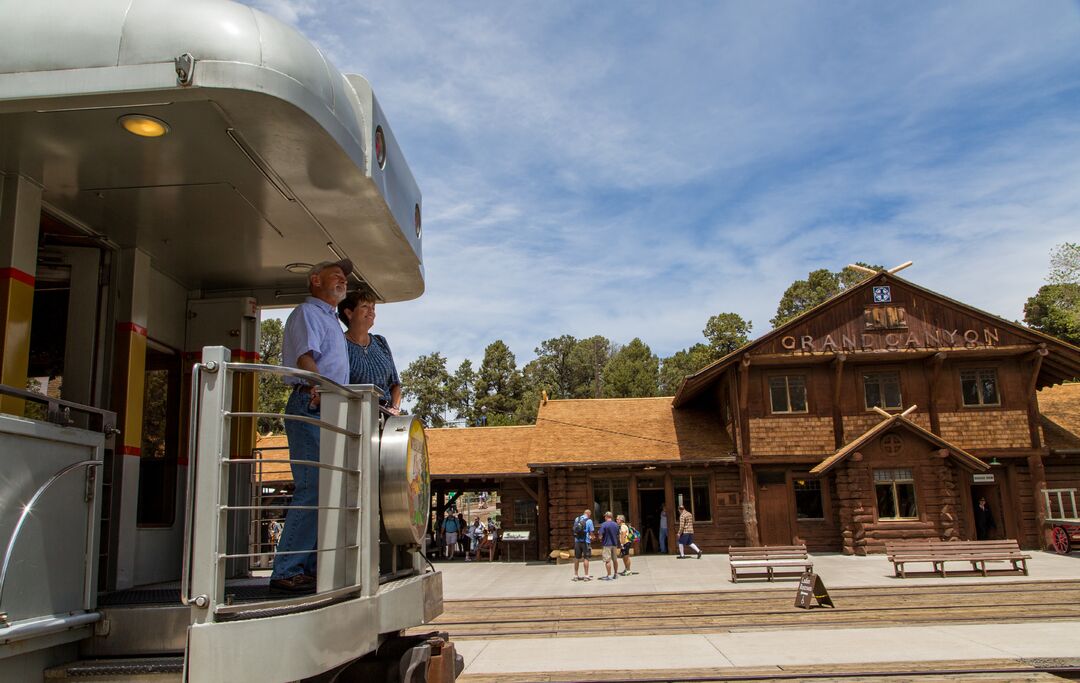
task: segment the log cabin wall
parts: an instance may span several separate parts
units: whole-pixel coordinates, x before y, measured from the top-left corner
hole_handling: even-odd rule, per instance
[[[502,531],[530,531],[530,540],[521,544],[515,543],[513,548],[509,550],[515,560],[523,555],[526,561],[536,560],[540,557],[546,557],[547,551],[539,549],[539,541],[536,500],[524,489],[521,478],[508,478],[502,481],[499,488],[500,498],[500,527]],[[535,489],[537,481],[534,477],[528,480],[529,487]]]
[[[844,553],[860,555],[883,551],[885,541],[900,539],[920,539],[959,540],[970,536],[962,506],[966,471],[950,459],[943,458],[929,444],[916,442],[911,436],[905,436],[904,450],[896,455],[882,452],[880,442],[869,444],[862,453],[862,460],[851,458],[839,467],[836,475]],[[896,510],[897,519],[883,518],[879,505],[875,472],[893,472],[898,471],[911,472],[916,504],[915,514],[908,515],[906,510]]]

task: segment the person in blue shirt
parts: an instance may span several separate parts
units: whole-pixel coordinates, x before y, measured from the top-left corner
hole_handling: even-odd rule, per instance
[[[586,509],[579,517],[575,518],[572,529],[574,537],[574,581],[583,580],[587,581],[592,579],[589,573],[589,559],[591,555],[591,539],[595,530],[590,510]],[[579,576],[579,564],[584,561],[584,576]]]
[[[599,533],[602,544],[602,557],[605,563],[606,575],[600,580],[613,580],[617,578],[617,564],[620,526],[613,519],[613,514],[609,511],[604,514],[605,521],[600,526]]]
[[[339,384],[348,384],[349,366],[345,340],[338,322],[336,306],[346,297],[347,279],[353,269],[352,263],[346,259],[336,262],[322,262],[312,267],[308,275],[309,297],[292,311],[285,324],[282,346],[282,365],[317,373]],[[289,449],[294,490],[281,539],[278,544],[270,584],[271,593],[304,594],[315,592],[317,513],[316,509],[295,509],[301,507],[313,508],[318,505],[318,468],[298,461],[319,462],[319,427],[297,420],[285,420],[285,428]],[[320,415],[319,386],[298,378],[286,377],[283,382],[293,387],[284,414],[318,419]]]
[[[454,556],[459,529],[459,519],[452,513],[447,515],[443,522],[442,527],[444,535],[445,555],[448,560],[452,560]]]
[[[347,329],[345,333],[349,362],[349,384],[374,384],[381,393],[380,402],[391,414],[399,414],[402,394],[401,383],[389,345],[384,336],[369,333],[375,321],[376,298],[369,291],[355,291],[348,294],[338,306],[338,316]]]

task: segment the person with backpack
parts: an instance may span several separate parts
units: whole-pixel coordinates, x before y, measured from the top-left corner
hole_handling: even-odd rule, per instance
[[[572,530],[574,541],[574,581],[583,580],[587,581],[592,579],[589,573],[589,559],[591,555],[591,539],[594,532],[594,527],[590,511],[587,509],[573,521]],[[579,576],[579,563],[584,560],[584,576]]]
[[[445,555],[448,560],[452,560],[454,556],[457,543],[457,539],[459,527],[459,522],[457,517],[452,513],[447,515],[443,522],[442,529],[444,533]]]
[[[624,515],[618,515],[616,520],[619,526],[619,532],[620,554],[624,566],[624,570],[621,574],[625,576],[638,573],[631,571],[631,553],[633,545],[640,537],[640,533],[627,523]]]

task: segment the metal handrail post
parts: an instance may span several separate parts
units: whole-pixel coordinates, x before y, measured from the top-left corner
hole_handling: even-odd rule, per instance
[[[214,606],[224,601],[225,559],[224,561],[227,528],[228,482],[230,473],[228,464],[230,427],[226,414],[232,403],[232,379],[228,367],[231,352],[223,346],[204,347],[200,383],[191,389],[200,393],[200,410],[194,461],[190,465],[196,467],[192,504],[192,532],[191,585],[194,623],[214,621]]]
[[[334,466],[333,470],[317,470],[319,481],[317,548],[324,551],[319,554],[317,569],[317,589],[320,593],[344,587],[346,583],[344,555],[341,549],[345,544],[343,518],[345,514],[345,474],[337,469],[345,466],[345,453],[349,445],[349,437],[338,431],[323,430],[319,437],[319,460],[321,464]],[[342,394],[322,394],[320,401],[320,420],[342,428],[347,421],[348,401]]]
[[[360,527],[358,535],[359,570],[363,596],[373,596],[378,591],[380,551],[379,485],[380,477],[379,454],[381,435],[379,429],[379,410],[377,401],[373,396],[362,402],[360,409],[360,423],[364,434],[360,441]]]

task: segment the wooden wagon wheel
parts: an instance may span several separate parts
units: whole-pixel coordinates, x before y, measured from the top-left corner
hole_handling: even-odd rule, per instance
[[[1067,530],[1061,526],[1053,526],[1051,533],[1051,544],[1055,551],[1060,554],[1069,554],[1071,547],[1070,537]]]

